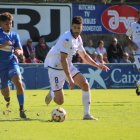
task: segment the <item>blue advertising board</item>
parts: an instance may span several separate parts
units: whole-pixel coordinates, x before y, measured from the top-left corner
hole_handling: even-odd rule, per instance
[[[88,66],[85,67],[81,65],[77,65],[77,66],[84,75],[88,80],[91,88],[100,89],[105,88],[103,89],[116,88],[131,88],[135,87],[135,82],[140,78],[140,74],[137,70],[136,66],[133,64],[108,64],[108,66],[110,69],[108,72],[102,71],[98,69],[94,68],[93,67],[88,65]]]
[[[100,34],[107,33],[111,33],[124,34],[127,30],[129,28],[130,24],[136,20],[137,12],[138,9],[140,9],[140,5],[98,5],[80,4],[73,4],[72,6],[73,16],[82,16],[83,18],[83,33],[102,33]]]
[[[102,71],[91,66],[84,64],[75,64],[75,65],[87,79],[89,82],[91,88],[94,89],[103,89],[126,88],[134,88],[135,86],[135,82],[140,79],[140,74],[134,64],[107,64],[110,69],[108,72]],[[48,78],[47,69],[44,69],[43,64],[21,64],[20,67],[22,75],[23,81],[26,90],[27,89],[49,89],[50,87],[49,79]],[[64,86],[64,89],[68,89],[68,85],[67,82]]]

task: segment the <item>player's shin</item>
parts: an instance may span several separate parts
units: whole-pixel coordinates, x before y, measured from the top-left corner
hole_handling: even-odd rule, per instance
[[[17,98],[19,103],[20,110],[19,108],[20,113],[20,117],[24,119],[26,118],[26,116],[24,108],[24,94],[22,92],[21,94],[17,94]]]
[[[55,96],[53,91],[50,90],[48,94],[45,98],[45,102],[48,106],[49,104],[52,100],[52,98],[53,100]]]
[[[24,94],[17,94],[17,98],[19,103],[20,111],[23,110],[24,110]]]
[[[90,115],[90,103],[91,101],[90,96],[90,92],[88,91],[82,91],[82,99],[84,107],[84,115]]]

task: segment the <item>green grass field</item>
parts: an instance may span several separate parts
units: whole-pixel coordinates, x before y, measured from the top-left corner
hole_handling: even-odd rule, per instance
[[[134,89],[123,90],[121,89],[119,90],[92,90],[92,96],[91,94],[92,99],[91,110],[92,114],[100,120],[96,121],[88,121],[82,120],[83,114],[83,108],[81,98],[81,90],[72,90],[74,91],[66,90],[65,93],[65,102],[62,106],[67,112],[67,120],[61,123],[55,122],[48,122],[51,116],[50,114],[52,110],[58,106],[53,102],[49,106],[45,106],[44,99],[47,92],[46,90],[26,90],[26,102],[25,107],[27,110],[27,114],[29,118],[28,120],[23,120],[19,118],[18,105],[16,97],[15,91],[11,91],[11,104],[10,108],[12,112],[8,114],[3,115],[3,111],[5,111],[5,103],[1,94],[0,99],[0,140],[139,140],[140,138],[140,96],[136,96]],[[39,114],[39,116],[36,115]]]

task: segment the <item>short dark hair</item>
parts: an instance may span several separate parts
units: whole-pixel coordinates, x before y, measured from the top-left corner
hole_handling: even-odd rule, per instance
[[[0,21],[4,22],[8,20],[11,21],[13,20],[13,18],[12,14],[8,12],[3,12],[5,13],[0,14]]]
[[[99,40],[98,43],[99,46],[101,42],[102,43],[104,44],[104,41],[103,40]]]
[[[83,18],[80,16],[75,16],[74,18],[73,16],[72,23],[73,24],[82,24],[83,22]]]

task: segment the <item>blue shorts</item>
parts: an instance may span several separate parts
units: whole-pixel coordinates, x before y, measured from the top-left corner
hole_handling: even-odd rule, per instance
[[[19,65],[17,64],[13,64],[15,65],[9,65],[7,68],[0,70],[0,89],[2,89],[6,88],[9,84],[9,79],[10,81],[12,77],[16,75],[21,75]]]

